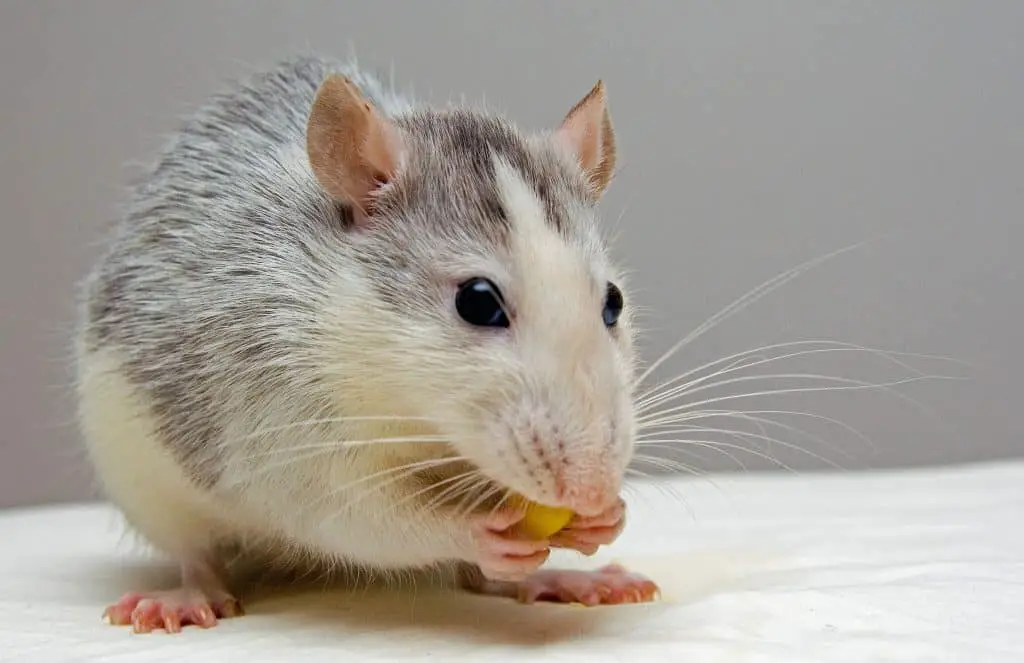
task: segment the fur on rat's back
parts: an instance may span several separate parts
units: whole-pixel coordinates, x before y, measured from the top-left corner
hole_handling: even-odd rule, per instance
[[[300,426],[241,441],[259,431],[334,415],[328,408],[340,395],[317,383],[317,350],[307,342],[325,328],[316,308],[325,301],[325,284],[339,276],[332,262],[346,247],[321,220],[338,213],[318,189],[306,162],[304,143],[309,104],[327,72],[340,69],[358,81],[381,107],[397,113],[409,105],[351,67],[308,58],[289,63],[213,100],[189,119],[167,147],[158,165],[137,191],[126,218],[115,231],[109,252],[86,282],[84,324],[79,343],[79,393],[83,432],[101,484],[132,526],[162,550],[175,554],[206,550],[212,539],[293,540],[315,551],[339,547],[336,542],[310,540],[311,525],[324,516],[316,502],[334,487],[355,481],[375,471],[374,455],[350,452],[342,463],[314,448],[304,456],[278,446],[324,445],[326,441],[390,435],[384,426]],[[376,518],[371,500],[362,519],[348,513],[333,531],[355,529],[365,536],[342,547],[356,559],[380,559],[389,550],[402,551],[407,559],[380,561],[404,564],[430,563],[435,559],[416,559],[416,546],[394,542],[391,530],[375,542]],[[354,302],[365,296],[358,281],[343,284]],[[295,395],[308,395],[310,402],[294,402]],[[295,505],[309,504],[305,515]]]
[[[431,461],[452,451],[437,438],[438,426],[417,419],[440,394],[425,391],[414,377],[434,371],[471,381],[448,364],[459,357],[459,342],[438,315],[424,314],[411,325],[387,300],[409,292],[403,279],[425,278],[398,253],[373,253],[371,239],[346,232],[352,215],[326,195],[311,171],[305,145],[310,105],[326,75],[343,71],[385,114],[406,114],[414,107],[350,65],[307,58],[290,61],[214,98],[183,124],[135,195],[101,262],[85,283],[81,333],[78,339],[80,412],[87,446],[102,485],[132,526],[156,546],[180,558],[202,553],[218,542],[260,542],[276,554],[328,555],[384,568],[420,566],[463,555],[470,542],[459,522],[431,511],[403,509],[420,486],[403,480],[384,484],[390,470],[402,464]],[[623,431],[633,425],[621,389],[605,394],[594,385],[613,373],[628,376],[633,355],[625,336],[617,351],[565,383],[596,395],[583,406],[564,398],[566,410],[581,418],[595,407],[621,414]],[[593,229],[566,218],[562,231],[577,243],[563,252],[582,253],[604,273],[616,276]],[[564,306],[561,333],[579,338],[567,347],[595,357],[596,332],[581,333],[567,318],[577,311]],[[535,197],[514,194],[522,176],[505,173],[504,205],[541,212]],[[447,242],[488,243],[490,229],[441,228]],[[490,365],[463,347],[468,369],[501,371],[521,358],[507,356]],[[542,258],[520,232],[509,250]],[[463,190],[466,207],[487,207],[485,195]],[[359,444],[365,440],[423,438],[419,444]],[[564,261],[547,269],[577,279],[576,268]],[[616,449],[614,464],[624,464],[629,449]],[[485,125],[504,141],[503,124]],[[534,352],[550,354],[550,347],[538,341]],[[431,257],[433,245],[411,248]],[[407,356],[383,358],[399,346]],[[438,181],[451,175],[438,167]],[[406,190],[406,197],[431,194]]]

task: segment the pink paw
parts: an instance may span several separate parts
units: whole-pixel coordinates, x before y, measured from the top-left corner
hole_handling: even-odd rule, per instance
[[[546,561],[550,553],[550,543],[546,540],[533,540],[517,535],[513,530],[513,526],[523,519],[524,512],[511,508],[504,508],[492,513],[477,517],[471,525],[471,530],[476,548],[476,562],[486,579],[498,581],[518,581],[526,578]]]
[[[593,555],[601,546],[610,544],[616,540],[623,531],[625,524],[625,502],[621,498],[614,505],[599,515],[590,517],[576,516],[567,527],[553,537],[551,543],[554,547],[565,548],[575,550],[585,555]]]
[[[518,591],[518,601],[525,603],[544,601],[566,603],[580,603],[588,606],[652,602],[658,597],[659,589],[655,583],[642,575],[630,572],[620,565],[612,564],[596,570],[588,571],[558,569],[538,571],[519,584]]]
[[[108,607],[103,616],[113,625],[131,625],[135,633],[148,633],[154,630],[162,629],[169,633],[181,632],[183,625],[191,624],[204,628],[214,627],[219,619],[243,615],[241,604],[229,595],[225,594],[214,601],[199,589],[180,588],[172,590],[146,593],[130,593],[125,595],[116,603]]]

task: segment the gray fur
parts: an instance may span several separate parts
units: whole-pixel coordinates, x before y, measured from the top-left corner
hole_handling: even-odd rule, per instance
[[[525,138],[505,121],[464,110],[414,109],[407,101],[384,90],[378,81],[342,63],[305,58],[288,61],[215,97],[185,122],[136,193],[102,260],[86,281],[82,340],[86,350],[113,349],[120,355],[127,378],[146,396],[160,425],[160,436],[200,486],[212,489],[221,474],[220,449],[232,432],[222,414],[230,403],[245,403],[255,412],[276,394],[309,394],[296,418],[331,414],[331,382],[323,373],[323,312],[336,298],[331,289],[345,270],[359,269],[370,281],[397,324],[439,331],[429,342],[468,345],[467,336],[452,332],[448,294],[437,265],[457,264],[459,254],[492,254],[506,246],[509,227],[494,184],[491,154],[503,155],[536,188],[551,221],[567,239],[601,251],[594,228],[565,213],[567,201],[587,201],[586,183],[561,155]],[[305,125],[317,87],[330,72],[344,72],[412,137],[409,171],[382,199],[371,229],[353,229],[349,210],[326,197],[307,167],[298,170],[286,160],[305,153]]]

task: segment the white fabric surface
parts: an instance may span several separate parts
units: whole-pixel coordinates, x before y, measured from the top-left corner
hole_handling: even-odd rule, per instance
[[[654,605],[596,608],[545,605],[523,606],[510,601],[433,591],[281,594],[247,602],[248,614],[207,631],[189,627],[181,634],[136,634],[100,621],[102,607],[128,589],[159,588],[169,582],[169,569],[132,553],[114,513],[103,506],[79,506],[0,513],[0,661],[68,661],[380,661],[417,660],[456,661],[545,660],[594,662],[630,660],[832,662],[914,661],[1024,662],[1024,463],[1005,464],[909,472],[805,476],[747,476],[677,479],[631,489],[631,519],[626,533],[605,558],[582,561],[593,565],[614,557],[652,576],[664,587],[664,600]],[[581,564],[574,556],[559,556],[555,562]]]

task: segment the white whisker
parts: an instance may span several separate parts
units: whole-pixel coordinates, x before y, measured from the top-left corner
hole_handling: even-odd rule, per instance
[[[730,374],[745,369],[798,357],[824,353],[849,352],[861,351],[861,348],[820,348],[811,350],[804,350],[771,357],[765,357],[746,362],[738,361],[722,369],[694,379],[669,389],[665,388],[657,393],[647,397],[638,404],[641,411],[685,393],[692,387],[699,385],[715,378]],[[918,375],[924,375],[919,371],[915,371]],[[667,387],[668,383],[662,386]]]
[[[389,444],[440,443],[447,442],[449,438],[443,436],[431,434],[422,435],[370,438],[359,440],[342,440],[281,447],[256,452],[245,456],[244,460],[248,461],[285,454],[317,450],[326,451],[341,451],[353,448],[379,444]]]
[[[378,440],[361,440],[345,442],[312,444],[293,448],[285,448],[270,450],[249,455],[244,458],[244,462],[251,462],[262,457],[278,456],[284,454],[294,454],[279,462],[263,464],[252,470],[252,477],[258,477],[278,469],[294,464],[362,446],[366,446],[378,442]],[[445,442],[446,438],[394,438],[393,442],[384,437],[381,441],[386,444],[439,443]]]
[[[958,364],[957,360],[940,356],[875,349],[850,343],[825,339],[814,339],[772,344],[736,353],[707,363],[697,368],[683,373],[640,394],[637,398],[637,404],[643,407],[653,400],[658,400],[667,388],[678,383],[695,374],[721,363],[735,360],[734,363],[721,370],[701,378],[697,378],[688,385],[728,372],[789,358],[824,352],[859,351],[878,356],[921,377],[926,374],[896,357],[900,357],[943,360]],[[825,345],[830,347],[807,350],[761,359],[741,365],[742,360],[756,353],[791,347]]]
[[[638,477],[647,481],[660,492],[670,499],[676,499],[693,519],[695,515],[692,508],[685,498],[671,483],[664,481],[662,477],[645,472],[634,467],[628,467],[626,473]],[[714,487],[718,488],[714,481],[707,477],[697,469],[682,462],[639,454],[634,456],[633,461],[652,465],[662,470],[674,473],[682,472],[704,480]],[[663,510],[663,504],[656,503],[652,505],[659,510]],[[639,496],[648,497],[645,493],[638,493]]]
[[[803,393],[837,391],[851,391],[877,389],[888,391],[920,408],[926,412],[934,412],[914,399],[891,388],[930,379],[957,379],[943,376],[930,376],[909,378],[885,383],[871,383],[845,378],[822,376],[812,376],[819,378],[844,383],[843,386],[806,387],[764,390],[716,397],[670,408],[641,417],[638,421],[643,424],[650,425],[660,422],[659,418],[677,412],[684,412],[705,405],[751,397],[792,393]],[[788,377],[796,377],[801,374],[787,375],[749,376],[745,378],[738,378],[697,388],[693,391],[701,391],[733,382],[757,379],[776,379]]]
[[[395,513],[406,504],[434,490],[448,486],[421,507],[421,511],[428,512],[448,499],[462,491],[472,487],[479,481],[480,473],[476,468],[433,482],[406,496],[389,506],[388,513]]]
[[[463,518],[467,517],[494,495],[504,493],[504,494],[495,506],[491,510],[491,514],[504,505],[511,492],[507,489],[496,485],[492,485],[489,489],[481,495],[473,502],[467,505],[463,504],[457,511],[458,517]]]
[[[745,452],[750,455],[764,459],[794,474],[798,474],[797,471],[770,454],[754,449],[720,441],[697,439],[678,439],[674,440],[667,440],[656,443],[651,443],[646,446],[681,452],[680,446],[692,446],[714,450],[720,453],[725,453],[722,448]],[[819,459],[839,469],[843,468],[824,459]],[[728,454],[724,454],[737,462],[735,457]],[[747,469],[741,464],[742,469]]]
[[[425,417],[415,417],[382,415],[380,416],[342,416],[316,419],[312,419],[264,428],[238,438],[239,441],[244,441],[269,434],[302,427],[311,427],[319,425],[335,424],[362,421],[409,421],[438,423],[436,419]]]
[[[659,425],[671,425],[675,423],[720,417],[734,418],[777,426],[811,438],[825,446],[830,447],[820,436],[813,435],[797,427],[788,425],[773,419],[756,415],[785,415],[801,417],[822,421],[838,426],[857,437],[873,451],[877,451],[877,446],[873,440],[856,428],[840,420],[830,417],[813,413],[787,410],[704,410],[695,412],[681,414],[677,420],[667,421]],[[650,428],[658,428],[657,425]]]
[[[665,430],[662,434],[667,435],[673,434],[710,433],[721,433],[743,438],[755,439],[777,444],[785,448],[808,455],[822,462],[833,464],[829,460],[794,443],[781,440],[775,437],[740,430],[711,427],[694,426],[696,427],[683,427]],[[667,442],[661,438],[648,438],[637,443],[641,446],[655,446]],[[854,460],[850,455],[837,449],[831,449],[851,460]]]
[[[692,450],[670,444],[679,440],[662,440],[660,441],[648,441],[643,445],[637,445],[658,448],[663,448],[670,449],[674,452],[692,458],[700,460],[704,460],[701,455]],[[711,450],[720,455],[724,456],[736,464],[741,470],[746,471],[746,466],[738,458],[727,451],[719,448],[710,447]],[[708,447],[699,441],[687,441],[688,446],[701,447]],[[646,457],[651,463],[655,459],[662,459],[658,456],[653,456],[647,455]]]
[[[452,463],[467,460],[462,457],[452,456],[453,457],[437,458],[424,460],[384,469],[359,478],[355,481],[346,483],[339,487],[330,491],[320,498],[315,503],[332,499],[344,492],[374,479],[384,477],[385,481],[362,491],[355,499],[346,500],[339,511],[325,519],[325,523],[352,509],[370,494],[384,490],[387,486],[392,485],[420,471]]]
[[[674,345],[650,365],[636,380],[637,384],[643,383],[657,368],[681,349],[724,320],[745,308],[810,269],[834,257],[861,247],[867,244],[871,240],[866,240],[828,253],[810,260],[777,275],[751,290],[715,314]]]

